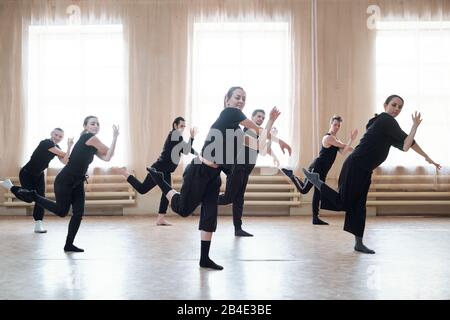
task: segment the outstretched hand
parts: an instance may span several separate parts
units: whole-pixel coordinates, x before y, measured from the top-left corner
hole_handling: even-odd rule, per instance
[[[414,126],[418,127],[421,123],[423,119],[421,119],[421,113],[416,111],[415,112],[415,113],[411,115],[413,123]]]
[[[194,138],[198,132],[197,128],[195,127],[194,127],[190,129],[190,134],[191,138]]]
[[[119,126],[117,125],[113,125],[113,138],[117,138],[120,133],[119,130]]]
[[[72,137],[70,138],[68,138],[67,143],[67,145],[69,148],[72,147],[73,143],[74,145],[74,138]]]
[[[277,108],[278,107],[273,107],[273,108],[270,113],[269,118],[270,120],[274,121],[278,118],[281,113]]]
[[[435,166],[436,168],[437,169],[439,170],[443,167],[439,164],[434,162],[431,158],[427,157],[424,159],[429,163]]]
[[[291,146],[285,142],[280,139],[279,141],[279,145],[284,155],[285,153],[285,148],[288,152],[290,157],[292,153],[292,151]]]

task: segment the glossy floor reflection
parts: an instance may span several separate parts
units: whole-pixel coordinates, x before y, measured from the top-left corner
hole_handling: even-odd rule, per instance
[[[342,230],[343,217],[323,217],[331,226],[312,226],[309,217],[247,217],[244,221],[244,229],[254,234],[254,238],[234,238],[231,217],[221,217],[212,244],[211,257],[226,268],[222,271],[209,271],[198,268],[199,247],[198,216],[184,219],[170,215],[168,219],[175,224],[169,227],[154,227],[155,217],[86,217],[83,221],[75,244],[85,249],[86,253],[64,254],[63,249],[68,219],[49,217],[44,221],[48,234],[34,234],[31,217],[0,217],[0,299],[450,299],[450,218],[398,217],[394,218],[376,217],[368,219],[365,242],[378,253],[372,256],[353,252],[353,237]]]

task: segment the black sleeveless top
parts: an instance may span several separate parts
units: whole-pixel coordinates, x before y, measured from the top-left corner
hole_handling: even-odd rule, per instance
[[[54,147],[59,149],[61,148],[50,139],[45,139],[40,142],[38,146],[34,151],[30,159],[27,164],[23,167],[27,172],[33,175],[38,176],[47,168],[50,162],[50,161],[57,155],[47,150]]]
[[[339,148],[335,146],[331,146],[327,148],[325,148],[322,143],[321,151],[320,149],[319,155],[310,166],[310,168],[314,168],[316,172],[320,172],[326,175],[331,168],[336,158]],[[331,135],[330,133],[326,133],[326,135]]]
[[[93,160],[95,153],[96,155],[97,150],[95,147],[84,144],[92,137],[95,136],[91,133],[83,133],[80,137],[76,143],[70,155],[69,160],[67,164],[64,168],[64,170],[74,175],[79,176],[84,176],[88,169],[89,165]]]

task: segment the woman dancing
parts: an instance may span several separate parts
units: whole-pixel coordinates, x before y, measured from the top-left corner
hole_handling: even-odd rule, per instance
[[[359,144],[344,162],[338,181],[339,193],[332,189],[321,180],[319,174],[302,169],[307,178],[321,192],[321,208],[336,211],[345,211],[345,219],[344,230],[351,233],[355,236],[355,251],[371,254],[376,252],[363,245],[363,238],[366,216],[366,203],[373,170],[383,163],[387,158],[391,145],[405,152],[411,148],[425,159],[429,163],[434,165],[437,169],[441,169],[441,165],[434,162],[419,146],[414,139],[418,127],[422,121],[420,113],[415,112],[412,116],[413,123],[409,135],[403,131],[395,119],[401,112],[405,101],[399,95],[391,95],[386,100],[384,104],[385,111],[369,120],[366,131]]]

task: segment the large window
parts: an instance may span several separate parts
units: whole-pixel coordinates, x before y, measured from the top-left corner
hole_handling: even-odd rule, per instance
[[[237,23],[228,22],[224,23],[194,23],[194,32],[192,52],[192,116],[190,120],[192,124],[200,129],[198,136],[194,144],[194,148],[201,149],[209,128],[218,116],[223,108],[224,95],[231,86],[241,86],[246,90],[247,100],[244,112],[250,119],[253,109],[265,109],[267,121],[272,106],[277,106],[282,112],[275,125],[279,132],[279,136],[288,139],[291,133],[290,122],[292,104],[291,79],[291,50],[289,32],[289,23],[282,22],[259,23],[255,22]],[[259,157],[257,165],[272,165],[271,157]],[[280,148],[274,147],[276,153],[283,161]]]
[[[124,68],[124,44],[121,25],[99,25],[97,26],[31,26],[29,30],[28,91],[26,138],[26,148],[24,156],[24,162],[28,160],[32,152],[40,140],[50,137],[50,131],[56,127],[61,127],[65,132],[65,139],[60,145],[62,149],[67,150],[66,137],[73,137],[76,143],[81,132],[84,118],[89,115],[94,115],[99,118],[101,129],[98,136],[108,147],[112,139],[112,124],[119,124],[121,128],[115,155],[111,161],[107,163],[98,159],[94,160],[92,166],[109,166],[117,164],[123,165],[126,161],[124,143],[126,111],[126,80]],[[61,163],[56,159],[50,164],[54,167],[61,167]]]
[[[382,105],[386,97],[392,94],[398,94],[405,99],[404,109],[397,119],[400,125],[406,133],[409,133],[412,124],[411,115],[415,110],[421,111],[424,119],[417,132],[416,139],[423,148],[434,160],[443,164],[448,163],[450,159],[450,150],[444,142],[449,135],[450,117],[450,22],[383,22],[378,25],[376,47],[377,101],[377,112],[383,111]],[[411,167],[422,165],[427,166],[426,162],[413,151],[404,153],[392,147],[389,157],[383,166],[388,167],[400,166]]]

